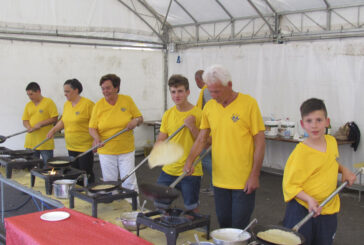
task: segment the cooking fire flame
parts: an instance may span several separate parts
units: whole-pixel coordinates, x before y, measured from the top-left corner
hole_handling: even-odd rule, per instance
[[[49,173],[51,175],[55,175],[56,173],[56,171],[54,171],[54,167]]]

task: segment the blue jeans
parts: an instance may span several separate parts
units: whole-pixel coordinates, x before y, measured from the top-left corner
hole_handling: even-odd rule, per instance
[[[219,188],[214,186],[214,192],[215,204],[216,212],[220,228],[234,228],[243,229],[249,224],[250,218],[255,206],[255,192],[250,194],[246,194],[243,189],[234,190],[236,189],[227,189]]]
[[[42,156],[43,164],[44,165],[39,167],[43,168],[46,168],[48,166],[47,162],[49,158],[53,158],[53,150],[35,150],[34,156],[38,158],[40,158],[40,156]]]
[[[197,208],[199,204],[199,193],[201,180],[201,176],[186,176],[176,185],[176,189],[180,190],[182,193],[183,198],[184,202],[184,205],[187,210],[191,210]],[[174,182],[178,177],[179,176],[173,176],[168,174],[163,171],[162,171],[157,181],[157,183],[163,185],[168,186]],[[159,206],[163,206],[167,207],[172,203],[158,203]]]
[[[320,215],[314,218],[312,218],[300,228],[298,232],[304,236],[306,240],[305,244],[310,245],[329,245],[333,244],[333,242],[337,227],[337,214],[333,214],[331,215]],[[300,221],[308,214],[308,210],[294,199],[288,203],[286,207],[286,211],[283,223],[285,227],[290,228],[290,229],[294,226]]]
[[[205,175],[205,171],[211,176],[211,180],[210,185],[212,188],[212,159],[211,150],[210,153],[209,153],[201,160],[204,172]],[[201,152],[204,153],[204,152],[205,151]]]

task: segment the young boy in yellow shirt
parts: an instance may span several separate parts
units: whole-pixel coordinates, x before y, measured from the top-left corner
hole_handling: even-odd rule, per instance
[[[319,99],[313,98],[304,102],[300,107],[301,115],[301,126],[307,132],[308,136],[304,141],[298,144],[288,159],[285,167],[283,179],[283,189],[284,199],[287,203],[284,221],[284,227],[291,228],[304,218],[309,212],[314,211],[314,217],[301,227],[299,231],[306,239],[306,244],[319,245],[329,245],[333,243],[337,227],[337,214],[340,208],[340,200],[338,194],[322,208],[318,206],[336,189],[338,173],[342,173],[342,181],[348,181],[351,186],[357,177],[354,174],[336,161],[339,156],[337,143],[335,138],[329,135],[325,135],[325,130],[329,125],[329,120],[324,102]]]

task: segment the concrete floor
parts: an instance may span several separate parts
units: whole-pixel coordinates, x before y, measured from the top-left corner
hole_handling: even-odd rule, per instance
[[[358,201],[358,192],[345,189],[340,195],[341,199],[341,210],[338,217],[338,227],[334,245],[364,244],[364,200]],[[282,221],[285,209],[281,187],[282,177],[279,175],[262,172],[260,180],[260,187],[256,194],[256,203],[255,210],[252,217],[257,218],[259,224],[267,225],[270,224],[278,224]],[[215,213],[214,198],[206,194],[200,194],[200,213],[211,215],[211,230],[217,229],[218,225]],[[16,208],[29,199],[29,196],[14,190],[10,188],[6,188],[4,192],[6,202],[5,209],[7,210]],[[155,183],[160,173],[160,168],[150,169],[145,163],[137,172],[138,183]],[[24,206],[17,210],[5,213],[5,217],[13,216],[38,211],[37,207],[31,199]],[[205,176],[202,181],[202,189],[209,186],[210,176]],[[101,174],[99,164],[95,163],[94,169],[98,179],[101,179]],[[181,197],[172,204],[176,207],[183,208],[183,203]],[[1,235],[4,236],[5,232],[2,224],[0,227],[0,244],[4,244],[4,241],[1,242]],[[152,201],[148,201],[145,207],[151,210],[154,209]],[[136,163],[141,161],[144,157],[136,157]],[[141,194],[140,201],[144,201],[144,196]]]

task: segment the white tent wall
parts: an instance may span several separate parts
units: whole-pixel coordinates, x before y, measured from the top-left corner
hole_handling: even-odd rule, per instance
[[[325,101],[334,132],[348,121],[355,121],[364,133],[364,103],[362,99],[364,88],[364,44],[363,39],[345,39],[340,40],[307,42],[291,42],[283,44],[255,44],[239,46],[233,46],[194,48],[179,51],[169,55],[169,74],[179,73],[187,76],[190,82],[191,91],[190,102],[195,103],[198,97],[199,91],[194,81],[194,74],[197,69],[203,69],[213,64],[221,64],[227,67],[232,74],[233,88],[237,91],[249,94],[256,98],[261,109],[262,115],[266,117],[285,118],[298,122],[300,118],[299,107],[304,100],[313,97],[321,98]],[[291,143],[268,141],[264,166],[281,169],[283,168],[288,157],[295,145]],[[349,145],[343,145],[339,147],[340,155],[340,162],[351,168],[353,163],[364,161],[364,147],[362,142],[355,153]],[[173,104],[168,97],[169,108]],[[176,62],[179,55],[181,63]],[[299,132],[303,133],[300,127]]]
[[[103,97],[99,84],[99,80],[102,75],[109,73],[114,73],[121,77],[121,86],[120,93],[130,95],[134,100],[146,120],[162,118],[164,101],[163,94],[164,73],[163,62],[163,52],[159,50],[138,50],[118,49],[68,45],[20,42],[0,41],[0,74],[1,82],[0,99],[2,118],[0,122],[1,135],[6,135],[23,130],[21,118],[25,105],[29,100],[24,89],[29,82],[34,81],[39,82],[44,96],[52,98],[56,104],[61,115],[65,98],[63,94],[63,84],[67,79],[76,78],[80,80],[83,85],[84,89],[81,95],[90,99],[95,102]],[[135,139],[136,147],[140,148],[153,139],[152,130],[145,126],[135,129]],[[14,149],[24,149],[24,134],[9,139],[1,145]],[[64,155],[65,151],[63,138],[56,141],[56,155]]]

